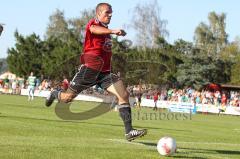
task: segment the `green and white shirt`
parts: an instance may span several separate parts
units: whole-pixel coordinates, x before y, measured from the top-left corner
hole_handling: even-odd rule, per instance
[[[35,86],[36,77],[34,76],[29,76],[28,79],[29,86]]]

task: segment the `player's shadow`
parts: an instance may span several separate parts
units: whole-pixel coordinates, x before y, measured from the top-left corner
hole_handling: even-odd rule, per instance
[[[77,123],[75,124],[80,123],[78,124],[85,123],[95,125],[108,125],[115,126],[119,126],[119,127],[123,125],[115,125],[109,124],[95,123],[83,121],[81,120],[82,121],[72,120],[64,120],[58,119],[60,120],[56,119],[47,119],[41,118],[25,117],[20,116],[4,115],[0,114],[0,118],[4,118],[19,119],[29,120],[44,121],[51,122],[66,123]]]
[[[216,154],[216,153],[220,154],[231,155],[240,155],[240,151],[232,150],[225,150],[211,149],[202,149],[196,148],[198,149],[192,148],[187,148],[181,147],[181,149],[189,150],[198,152],[199,153],[212,153]]]
[[[164,130],[179,131],[188,132],[192,132],[188,130],[174,129],[160,128],[156,127],[144,126],[136,126],[136,128],[145,129],[151,129]],[[119,124],[115,124],[103,123],[99,123],[89,122],[89,124],[91,124],[103,125],[110,126],[121,127],[124,125]],[[88,123],[87,121],[86,123]]]
[[[152,129],[165,130],[176,131],[187,132],[191,132],[191,130],[175,129],[163,128],[156,127],[144,126],[135,126],[138,128],[142,128],[145,129],[143,128],[148,129]]]
[[[136,141],[134,142],[138,143],[148,146],[156,147],[158,145],[155,143],[142,141],[138,142],[140,141]]]
[[[209,159],[206,157],[202,157],[192,156],[194,157],[188,156],[183,156],[185,155],[181,156],[174,155],[171,157],[176,158],[189,159]]]
[[[198,153],[207,154],[216,154],[233,155],[240,155],[240,151],[232,150],[225,150],[211,149],[207,149],[191,148],[180,147],[177,149],[185,150],[185,152],[182,152],[173,156],[175,158],[181,158],[198,159],[208,159],[205,157],[188,156],[191,155],[192,153],[196,153],[200,154]],[[150,147],[156,148],[157,144],[152,142],[138,141],[134,141],[137,143],[142,144],[148,146],[152,146]]]
[[[40,118],[26,117],[19,116],[5,115],[0,115],[0,118],[4,118],[19,119],[32,120],[43,121],[58,122],[67,122],[78,123],[74,121],[64,121],[60,120],[48,119]]]
[[[187,152],[180,152],[182,153],[177,153],[172,156],[173,158],[177,158],[192,159],[208,159],[206,157],[202,157],[190,156],[188,155],[191,155],[190,151],[189,153]],[[151,142],[139,141],[141,142],[137,141],[134,141],[134,142],[148,146],[153,147],[151,148],[156,149],[157,145],[156,143]],[[183,148],[178,148],[181,149]],[[186,156],[187,154],[188,156]]]
[[[85,123],[91,125],[103,125],[116,127],[120,127],[124,126],[121,124],[117,124],[103,123],[100,122],[98,123],[85,120],[72,120],[50,119],[39,118],[27,117],[18,116],[6,115],[2,115],[1,113],[0,118],[6,117],[5,118],[19,119],[34,120],[42,121],[55,122],[63,123],[61,122],[66,123],[80,123],[78,124]],[[137,128],[153,129],[164,130],[178,131],[182,131],[189,132],[188,130],[172,129],[161,128],[145,126],[137,126]]]

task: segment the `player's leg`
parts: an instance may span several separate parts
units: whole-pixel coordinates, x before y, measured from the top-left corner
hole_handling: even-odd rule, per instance
[[[72,81],[69,88],[68,87],[67,91],[63,91],[61,88],[57,88],[53,89],[47,98],[46,97],[45,105],[49,107],[50,105],[51,107],[51,105],[55,99],[57,99],[59,103],[60,102],[68,103],[71,102],[78,94],[78,92],[73,90],[72,88],[71,90],[71,86],[74,87],[75,83],[76,82]],[[76,73],[73,79],[74,81],[75,79],[75,77],[79,75],[77,74],[80,74],[80,71]]]
[[[81,66],[70,83],[70,85],[67,91],[65,92],[64,92],[60,89],[54,89],[46,99],[45,105],[48,106],[50,106],[56,98],[59,102],[62,102],[67,103],[72,101],[81,91],[86,89],[96,84],[96,80],[98,73],[98,71],[95,71],[85,66]]]
[[[124,83],[120,80],[114,83],[110,86],[107,88],[107,92],[108,91],[115,95],[118,99],[118,107],[120,115],[124,123],[125,127],[126,134],[130,132],[133,128],[132,127],[131,110],[129,103],[128,97],[129,95],[123,84]]]
[[[28,85],[28,102],[30,99],[30,89]]]
[[[153,110],[157,111],[157,103],[158,102],[154,101],[154,106]]]
[[[77,95],[78,94],[69,89],[65,92],[61,92],[63,91],[59,89],[54,89],[46,99],[45,105],[47,106],[51,106],[51,105],[56,98],[59,102],[62,102],[67,103],[72,101]]]
[[[122,81],[123,80],[119,80],[115,82],[108,87],[107,90],[108,91],[114,94],[118,99],[118,104],[120,105],[125,104],[129,104],[129,94],[124,85]]]
[[[28,86],[28,101],[32,100],[31,99],[31,86]]]
[[[104,80],[102,84],[104,89],[104,86],[109,85],[109,86],[105,89],[113,94],[118,98],[118,106],[119,114],[123,121],[125,128],[125,135],[127,140],[129,141],[133,140],[138,137],[144,136],[147,132],[147,130],[143,129],[144,130],[139,130],[133,129],[132,125],[132,121],[131,110],[129,102],[129,94],[127,90],[122,81],[113,74],[110,74],[108,77],[109,80]],[[111,81],[112,82],[110,86],[109,84],[109,82]],[[107,79],[106,77],[105,79]]]
[[[138,98],[137,107],[140,111],[141,107],[141,103],[139,99]]]
[[[136,101],[136,108],[139,109],[139,103],[140,102]]]
[[[31,100],[35,99],[34,98],[34,95],[35,87],[32,87],[31,92]]]

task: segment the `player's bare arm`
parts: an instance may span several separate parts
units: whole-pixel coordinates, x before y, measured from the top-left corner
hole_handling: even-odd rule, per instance
[[[120,29],[109,29],[104,27],[93,25],[90,27],[90,32],[93,34],[103,35],[104,34],[114,34],[120,36],[125,36],[126,34],[126,32],[124,30]]]

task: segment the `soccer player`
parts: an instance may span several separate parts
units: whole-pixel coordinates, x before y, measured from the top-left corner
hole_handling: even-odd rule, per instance
[[[96,7],[96,17],[90,20],[86,26],[85,38],[84,45],[83,53],[81,56],[81,62],[82,64],[70,83],[69,89],[65,92],[62,92],[56,89],[54,89],[46,99],[46,106],[49,106],[53,103],[54,99],[58,99],[59,102],[63,102],[67,103],[70,102],[82,91],[97,84],[98,85],[115,95],[118,99],[118,107],[119,113],[123,121],[125,128],[125,136],[128,141],[134,140],[136,138],[143,136],[148,133],[146,129],[138,130],[133,128],[132,125],[131,110],[129,102],[129,94],[121,79],[116,75],[111,72],[111,58],[112,54],[111,47],[111,36],[109,35],[125,36],[126,32],[121,29],[108,29],[108,24],[110,23],[112,15],[112,8],[110,4],[106,3],[99,3]]]
[[[29,77],[28,78],[27,82],[28,84],[28,101],[35,99],[34,98],[34,94],[36,82],[36,78],[37,77],[33,76],[33,72],[31,72]]]
[[[157,111],[157,105],[158,97],[158,93],[156,91],[153,97],[154,102],[154,106],[153,110]]]
[[[64,92],[65,91],[69,88],[69,82],[67,78],[65,77],[67,76],[63,76],[63,80],[61,84],[61,88]]]
[[[136,97],[136,105],[138,109],[141,109],[141,102],[142,94],[140,93],[138,93]]]

